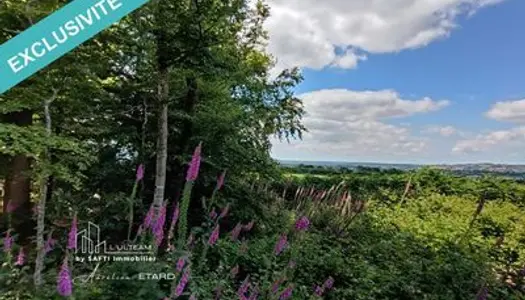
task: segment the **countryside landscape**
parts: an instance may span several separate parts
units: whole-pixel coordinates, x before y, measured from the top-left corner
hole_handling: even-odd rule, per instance
[[[525,41],[522,37],[524,2],[517,0],[329,0],[320,2],[312,0],[151,0],[0,96],[0,300],[224,299],[260,300],[525,300],[525,93],[523,83]],[[0,2],[0,56],[3,44],[73,1],[4,0]],[[50,29],[49,39],[67,35],[102,16],[89,9],[73,23]],[[95,5],[119,8],[119,0],[102,0]]]

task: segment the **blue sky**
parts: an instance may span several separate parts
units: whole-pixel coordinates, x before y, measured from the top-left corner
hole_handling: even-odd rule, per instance
[[[294,1],[273,0],[269,2],[274,13],[269,21],[270,43],[269,48],[278,60],[277,69],[296,65],[302,67],[305,80],[297,89],[298,95],[304,99],[307,112],[305,123],[311,131],[303,140],[290,144],[274,142],[273,156],[282,159],[366,161],[411,163],[447,163],[472,162],[525,163],[525,126],[525,45],[525,17],[525,0],[443,0],[441,4],[426,5],[424,0],[397,0],[398,6],[389,7],[389,2],[385,0],[382,6],[362,0],[328,0],[321,4],[308,0],[303,0],[301,7]],[[297,26],[287,26],[289,32],[283,33],[282,23],[293,18],[297,19]],[[314,12],[320,9],[327,14],[321,15]],[[336,24],[333,20],[344,20]]]

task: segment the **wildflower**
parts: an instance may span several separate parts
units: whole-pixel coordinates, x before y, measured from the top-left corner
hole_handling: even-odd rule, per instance
[[[220,215],[219,218],[224,218],[227,214],[228,213],[230,208],[230,204],[226,204],[228,205],[222,209],[224,210],[222,210]]]
[[[277,292],[279,289],[280,284],[286,279],[283,278],[281,278],[275,281],[274,282],[271,287],[271,293],[273,294],[277,293]]]
[[[220,190],[221,188],[224,184],[225,177],[226,173],[226,170],[224,170],[218,178],[217,181],[216,190]]]
[[[11,251],[13,243],[13,238],[10,233],[10,230],[8,230],[5,237],[3,242],[4,248],[4,252],[7,253]]]
[[[177,262],[176,267],[177,272],[181,272],[183,270],[185,263],[185,259],[183,258],[179,258]]]
[[[190,300],[196,300],[196,296],[192,294],[189,299]]]
[[[334,283],[334,280],[330,275],[327,280],[324,282],[323,287],[327,289],[331,289]]]
[[[149,209],[146,215],[143,223],[144,223],[143,229],[149,229],[151,226],[153,221],[154,211],[155,213],[154,209],[153,204],[152,204]]]
[[[20,266],[24,264],[25,259],[25,255],[23,251],[23,248],[20,248],[19,253],[17,257],[17,259],[15,263],[15,265]]]
[[[307,230],[309,226],[310,222],[308,218],[305,216],[304,216],[297,220],[297,221],[295,225],[296,230],[299,231]]]
[[[210,236],[208,241],[208,245],[213,246],[217,241],[219,237],[219,225],[216,225],[215,229],[213,231]]]
[[[221,298],[222,294],[222,288],[221,286],[217,286],[214,290],[215,291],[213,291],[215,295],[214,299],[217,300]]]
[[[211,220],[215,220],[216,219],[218,215],[216,211],[215,210],[214,208],[210,213],[209,216]]]
[[[195,239],[194,235],[193,231],[192,234],[191,232],[188,238],[187,243],[188,248],[193,248],[194,244],[194,239]]]
[[[187,283],[189,280],[189,271],[187,268],[186,270],[183,274],[176,288],[175,295],[176,297],[180,296],[183,292]]]
[[[486,300],[488,296],[488,290],[486,286],[483,286],[479,291],[476,297],[476,300]]]
[[[242,227],[241,223],[237,223],[237,224],[234,228],[231,233],[231,239],[232,241],[236,241],[237,240],[242,228]]]
[[[144,165],[142,164],[140,164],[137,169],[136,172],[136,180],[137,182],[142,180],[144,176]]]
[[[324,289],[322,287],[318,286],[316,286],[314,290],[315,295],[319,296],[323,296],[322,295],[324,291]]]
[[[290,285],[290,287],[287,287],[281,294],[279,298],[279,300],[283,300],[288,299],[292,296],[293,289]]]
[[[200,168],[201,154],[202,143],[198,143],[200,144],[195,148],[190,165],[187,172],[186,181],[195,181],[198,175],[199,169]]]
[[[235,277],[239,272],[239,266],[237,265],[231,269],[230,273],[232,277]]]
[[[55,243],[56,245],[56,240],[49,236],[45,243],[44,247],[44,251],[46,254],[53,250]]]
[[[153,227],[153,232],[155,236],[156,244],[158,246],[160,246],[164,236],[164,227],[166,216],[166,204],[161,207],[161,208],[159,212],[159,215]]]
[[[249,298],[247,299],[250,300],[254,300],[258,299],[259,291],[257,287],[254,287],[254,288],[251,293]]]
[[[57,290],[60,295],[66,297],[71,295],[72,293],[72,283],[71,278],[70,271],[67,264],[67,256],[64,260],[59,273],[57,283]]]
[[[68,243],[67,248],[70,249],[76,249],[77,247],[77,230],[78,232],[77,223],[77,216],[75,215],[72,222],[68,237]]]
[[[250,285],[249,278],[249,276],[247,276],[245,280],[243,282],[239,288],[237,292],[237,295],[240,297],[245,297],[245,295]]]
[[[178,220],[179,215],[180,211],[179,204],[178,202],[174,208],[172,215],[170,227],[168,238],[170,240],[173,238],[175,226]]]
[[[249,231],[253,228],[254,222],[253,220],[247,224],[243,226],[243,228],[245,231]]]
[[[274,254],[277,255],[278,255],[284,250],[287,245],[287,236],[284,234],[282,234],[279,239],[279,240],[276,245],[274,250]]]

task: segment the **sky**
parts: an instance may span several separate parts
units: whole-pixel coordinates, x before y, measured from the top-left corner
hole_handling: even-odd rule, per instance
[[[300,67],[305,79],[296,90],[296,94],[303,101],[306,112],[303,121],[309,131],[302,139],[290,143],[273,140],[273,158],[288,160],[405,163],[478,163],[483,162],[525,164],[525,17],[525,0],[268,0],[272,13],[265,26],[269,33],[268,51],[278,60],[273,72],[295,66]]]

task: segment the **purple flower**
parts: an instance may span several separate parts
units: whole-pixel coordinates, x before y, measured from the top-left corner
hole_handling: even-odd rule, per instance
[[[273,294],[277,293],[277,292],[279,289],[280,285],[284,280],[284,278],[281,278],[277,280],[272,284],[271,289],[271,293]]]
[[[136,174],[136,180],[137,182],[142,180],[144,176],[144,166],[145,165],[141,164],[137,167]]]
[[[224,170],[218,178],[217,181],[216,190],[220,190],[224,184],[225,177],[226,173],[226,170]]]
[[[56,240],[49,236],[45,243],[44,247],[44,251],[46,254],[53,250],[55,243],[56,245]]]
[[[179,203],[177,203],[173,210],[170,227],[168,238],[170,240],[173,238],[175,226],[178,220],[179,214],[180,212]]]
[[[222,210],[220,215],[219,218],[224,218],[227,214],[228,213],[230,208],[230,204],[226,204],[228,205],[222,209],[224,210]]]
[[[10,233],[10,230],[8,230],[4,239],[3,244],[4,248],[4,252],[7,253],[11,251],[13,243],[13,238]]]
[[[291,287],[287,287],[281,294],[279,298],[281,300],[289,299],[292,295],[293,289],[293,287],[289,286]]]
[[[314,290],[314,293],[318,296],[322,296],[322,295],[324,291],[324,289],[322,287],[318,286],[316,286]]]
[[[250,300],[254,300],[258,299],[259,291],[256,286],[252,291],[249,298],[247,299]]]
[[[191,232],[189,236],[187,241],[187,245],[189,248],[193,248],[194,244],[195,237],[193,232]]]
[[[275,255],[279,255],[285,248],[287,245],[287,236],[284,234],[282,234],[279,239],[275,247],[274,252]]]
[[[196,296],[192,294],[189,299],[190,300],[196,300]]]
[[[245,297],[245,295],[250,285],[249,278],[249,276],[247,276],[245,280],[243,282],[239,288],[237,292],[237,295],[242,298],[243,297]]]
[[[222,294],[222,288],[221,286],[217,286],[214,290],[215,291],[213,291],[215,295],[214,299],[217,300],[219,300],[221,298]]]
[[[179,258],[177,262],[176,267],[177,272],[181,272],[183,270],[185,263],[185,259],[183,258]]]
[[[236,241],[237,240],[242,228],[242,227],[241,223],[237,223],[237,224],[234,228],[231,233],[231,239],[232,241]]]
[[[23,248],[20,248],[15,265],[20,266],[24,264],[25,260],[25,255],[23,251]]]
[[[186,270],[183,274],[176,288],[175,294],[177,297],[181,295],[183,292],[187,283],[188,283],[189,279],[189,271],[187,268]]]
[[[156,246],[160,246],[164,236],[164,226],[166,218],[166,209],[167,211],[166,204],[161,207],[161,208],[159,212],[159,215],[153,227],[153,233],[155,236]]]
[[[305,216],[304,216],[297,220],[297,221],[295,225],[296,230],[299,231],[307,230],[310,223],[309,219]]]
[[[68,237],[68,243],[67,248],[70,249],[77,249],[77,230],[78,232],[77,223],[77,216],[75,215],[72,222]]]
[[[481,288],[478,293],[476,297],[476,300],[486,300],[488,296],[488,290],[486,286],[485,286]]]
[[[200,144],[195,148],[190,165],[187,172],[186,181],[195,181],[198,175],[200,166],[201,158],[201,153],[202,143],[198,143]]]
[[[151,226],[153,221],[154,213],[155,212],[154,209],[153,204],[152,204],[149,209],[144,219],[143,226],[144,224],[143,229],[149,229]]]
[[[326,280],[323,285],[323,287],[327,289],[331,289],[332,288],[334,283],[334,279],[330,276]]]
[[[216,211],[215,210],[214,208],[210,213],[209,216],[211,220],[215,220],[216,219],[218,215]]]
[[[67,257],[66,257],[61,267],[61,269],[58,276],[57,285],[57,290],[60,295],[66,297],[71,295],[72,293],[72,283],[71,278],[70,271],[67,264]]]
[[[213,246],[217,241],[219,237],[219,225],[216,225],[215,229],[213,231],[210,236],[208,241],[208,245]]]
[[[249,231],[253,228],[254,222],[255,221],[252,221],[247,224],[243,226],[243,228],[245,231]]]

